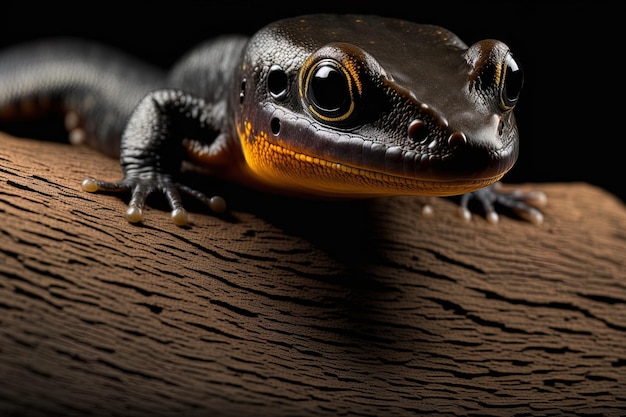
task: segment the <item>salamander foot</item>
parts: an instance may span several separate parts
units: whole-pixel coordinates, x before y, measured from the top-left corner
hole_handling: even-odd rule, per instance
[[[187,186],[173,182],[169,176],[159,174],[145,178],[136,177],[126,178],[119,182],[111,182],[101,181],[90,178],[85,179],[82,183],[83,190],[89,192],[131,192],[131,197],[125,216],[130,223],[137,223],[143,221],[143,210],[147,197],[156,191],[160,191],[166,198],[171,209],[171,216],[173,223],[179,226],[189,225],[189,216],[182,203],[181,192],[191,196],[202,202],[214,212],[219,213],[225,212],[227,208],[225,200],[221,196],[208,197],[204,194]]]
[[[468,206],[471,200],[477,200],[482,206],[485,212],[486,219],[493,224],[498,223],[500,217],[496,210],[496,205],[499,205],[511,211],[521,218],[536,224],[542,224],[544,217],[539,208],[544,207],[547,203],[547,197],[543,192],[537,191],[532,191],[528,192],[517,189],[509,191],[503,190],[500,181],[495,184],[461,196],[460,205],[461,217],[470,222],[472,215]]]

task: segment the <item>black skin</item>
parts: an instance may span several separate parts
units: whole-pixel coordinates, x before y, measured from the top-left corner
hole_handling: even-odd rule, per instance
[[[55,40],[16,47],[0,55],[0,118],[30,115],[32,106],[36,112],[54,110],[76,114],[85,143],[110,156],[119,156],[124,175],[122,180],[114,183],[91,180],[84,187],[90,191],[126,191],[132,193],[127,216],[130,221],[139,221],[146,198],[155,191],[163,193],[170,205],[175,224],[186,224],[187,218],[181,200],[180,192],[192,195],[216,211],[223,211],[226,207],[220,198],[211,198],[178,182],[182,164],[188,158],[187,151],[181,144],[184,138],[196,139],[210,149],[233,140],[235,128],[230,112],[233,89],[239,89],[237,73],[247,42],[247,38],[236,36],[221,38],[199,46],[182,58],[168,74],[103,46],[75,40]],[[468,202],[473,196],[481,202],[490,221],[498,221],[492,205],[498,203],[535,222],[541,214],[527,203],[538,194],[505,194],[490,186],[463,196],[460,201],[464,216],[469,217]]]
[[[232,71],[215,71],[210,67],[197,65],[197,62],[213,62],[215,52],[222,57],[230,57],[230,61],[221,61],[223,66],[233,68],[239,61],[246,39],[239,36],[222,40],[218,52],[208,42],[182,59],[168,74],[104,46],[73,39],[48,40],[16,47],[5,52],[0,59],[0,112],[21,118],[30,116],[23,103],[33,103],[36,113],[55,111],[76,113],[88,145],[110,156],[119,157],[124,174],[124,179],[117,183],[97,182],[99,191],[128,191],[133,193],[129,205],[142,209],[146,197],[159,189],[165,195],[173,211],[183,209],[179,191],[187,192],[221,212],[221,202],[211,204],[211,199],[175,181],[185,157],[184,150],[180,145],[181,138],[199,138],[209,146],[224,131],[231,129],[224,105],[213,105],[224,101],[224,92],[219,89],[210,89],[208,85],[232,86]]]

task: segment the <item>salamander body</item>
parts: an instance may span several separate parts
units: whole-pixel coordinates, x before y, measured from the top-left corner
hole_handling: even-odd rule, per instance
[[[64,114],[71,142],[86,144],[120,159],[124,177],[116,182],[86,179],[82,187],[87,191],[127,191],[131,196],[126,216],[130,222],[142,221],[145,199],[154,192],[162,192],[171,206],[173,222],[184,225],[188,222],[180,193],[193,195],[217,212],[226,209],[221,197],[209,197],[178,181],[182,168],[201,169],[204,173],[255,188],[297,196],[328,198],[357,198],[396,195],[444,196],[477,193],[491,214],[494,195],[505,205],[521,209],[537,222],[541,213],[526,204],[523,197],[500,194],[492,187],[515,163],[518,153],[518,131],[513,112],[524,82],[521,67],[506,44],[496,40],[484,40],[468,46],[446,28],[375,16],[337,15],[311,15],[282,20],[268,25],[249,38],[237,35],[213,38],[190,51],[167,73],[103,46],[77,40],[47,40],[13,48],[0,54],[0,120],[21,117],[43,110],[56,110]]]

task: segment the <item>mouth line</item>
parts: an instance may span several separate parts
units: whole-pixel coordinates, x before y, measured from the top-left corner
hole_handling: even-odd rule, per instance
[[[383,184],[389,188],[389,194],[398,194],[398,191],[404,191],[408,194],[413,194],[437,196],[443,196],[466,193],[487,186],[501,179],[504,173],[493,176],[481,178],[450,179],[442,178],[420,178],[404,176],[372,169],[359,167],[340,162],[336,162],[292,150],[280,145],[266,141],[268,148],[272,152],[284,155],[304,163],[316,165],[325,170],[329,170],[357,177],[372,183]]]

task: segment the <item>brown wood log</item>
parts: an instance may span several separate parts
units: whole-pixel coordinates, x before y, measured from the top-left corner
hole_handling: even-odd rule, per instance
[[[356,202],[312,202],[269,196],[240,188],[208,183],[228,199],[231,215],[218,218],[192,202],[194,225],[185,229],[172,224],[158,197],[141,225],[130,225],[123,216],[127,197],[84,193],[79,184],[87,176],[116,180],[122,175],[117,162],[86,148],[1,136],[0,145],[0,416],[103,415],[146,416],[260,416],[549,415],[623,415],[626,403],[626,210],[622,202],[603,190],[583,183],[528,185],[549,195],[545,223],[538,226],[508,217],[493,226],[478,215],[468,224],[459,219],[454,202],[437,198],[433,217],[420,215],[420,198],[390,198]]]

